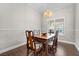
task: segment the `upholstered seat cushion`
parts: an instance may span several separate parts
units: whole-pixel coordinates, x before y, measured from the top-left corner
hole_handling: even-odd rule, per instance
[[[40,43],[36,44],[36,49],[40,49],[39,48],[43,46],[41,45],[43,44]]]
[[[42,44],[36,41],[35,40],[36,48],[36,49],[40,49],[38,48],[42,47]]]
[[[49,41],[48,44],[49,45],[53,45],[53,41]]]
[[[36,41],[35,40],[36,49],[40,49],[38,48],[42,47],[42,44]],[[31,42],[29,41],[28,41],[29,43]],[[30,44],[29,47],[31,46]]]

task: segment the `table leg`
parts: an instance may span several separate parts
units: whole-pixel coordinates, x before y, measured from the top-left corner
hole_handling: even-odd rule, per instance
[[[45,52],[44,55],[47,56],[48,56],[48,46],[47,41],[43,43],[43,47],[44,47],[43,51]]]
[[[46,40],[45,47],[46,51],[45,55],[48,56],[48,44]]]

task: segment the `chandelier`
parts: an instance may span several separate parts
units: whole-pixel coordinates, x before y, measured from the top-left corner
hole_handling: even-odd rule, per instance
[[[53,15],[52,11],[48,9],[43,13],[43,16],[48,17],[52,17]]]

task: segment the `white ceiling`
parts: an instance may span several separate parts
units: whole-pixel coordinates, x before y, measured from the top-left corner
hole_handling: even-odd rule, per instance
[[[52,9],[54,11],[59,10],[59,9],[67,7],[73,5],[72,3],[28,3],[27,5],[35,9],[40,12],[42,12],[46,10],[47,9]]]

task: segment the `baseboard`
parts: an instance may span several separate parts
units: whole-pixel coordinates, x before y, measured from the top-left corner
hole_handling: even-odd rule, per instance
[[[57,40],[60,42],[69,43],[67,44],[72,44],[76,47],[77,51],[79,51],[79,47],[76,43],[63,40]]]
[[[74,44],[77,50],[78,51],[79,51],[79,47],[76,43]]]
[[[74,42],[71,42],[63,40],[57,40],[60,42],[68,43],[69,44],[73,44],[74,46]]]
[[[1,54],[8,51],[19,47],[26,44],[26,42],[19,44],[15,46],[10,47],[2,50],[0,50],[0,54]]]

